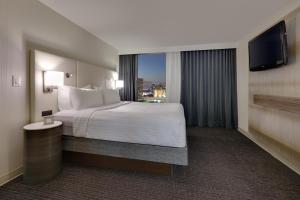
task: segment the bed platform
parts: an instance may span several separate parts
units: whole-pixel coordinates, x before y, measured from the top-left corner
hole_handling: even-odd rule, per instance
[[[187,146],[182,148],[139,144],[120,142],[109,141],[69,136],[63,136],[64,150],[64,158],[71,161],[88,165],[96,166],[115,169],[120,169],[134,171],[140,171],[159,174],[172,175],[172,165],[188,166],[188,150]]]

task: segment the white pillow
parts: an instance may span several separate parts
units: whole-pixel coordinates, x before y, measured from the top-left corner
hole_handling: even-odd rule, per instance
[[[62,86],[64,87],[59,87],[58,90],[58,107],[60,111],[65,110],[71,110],[72,108],[72,106],[70,98],[70,89],[75,87],[67,86]]]
[[[91,90],[87,90],[75,88],[72,88],[70,91],[70,95],[71,101],[73,108],[74,109],[78,110],[83,109],[94,107],[98,107],[102,105],[103,105],[103,95],[101,91]]]
[[[109,104],[118,103],[120,102],[120,98],[119,93],[117,90],[109,89],[103,89],[102,92],[103,90],[103,94],[104,104]]]

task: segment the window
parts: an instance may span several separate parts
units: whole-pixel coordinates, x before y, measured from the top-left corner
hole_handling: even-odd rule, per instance
[[[139,101],[160,101],[166,99],[166,56],[163,52],[158,54],[142,54],[138,55],[138,78],[137,82],[138,98]]]

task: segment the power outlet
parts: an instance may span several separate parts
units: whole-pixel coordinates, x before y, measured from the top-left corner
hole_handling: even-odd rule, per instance
[[[42,111],[42,117],[49,116],[53,114],[52,110],[45,110],[47,111]]]

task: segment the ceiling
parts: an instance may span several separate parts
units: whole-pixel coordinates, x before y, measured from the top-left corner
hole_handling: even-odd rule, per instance
[[[200,45],[226,43],[234,43],[250,32],[262,21],[277,11],[291,0],[39,0],[43,3],[94,35],[115,47],[122,52],[130,50],[162,48],[177,46]]]

